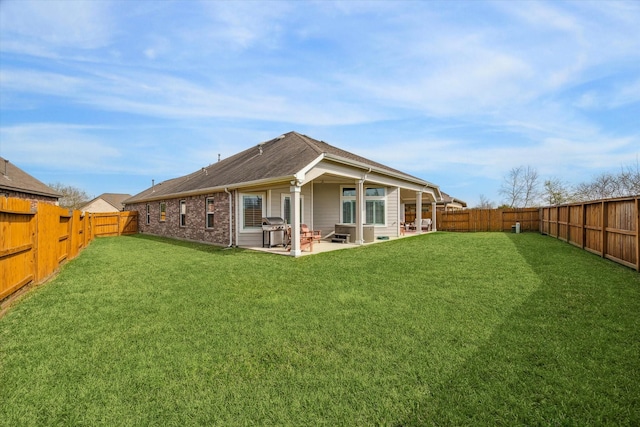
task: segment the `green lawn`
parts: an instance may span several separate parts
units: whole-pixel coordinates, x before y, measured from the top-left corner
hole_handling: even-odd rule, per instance
[[[548,237],[532,234],[476,233],[436,233],[296,259],[236,249],[229,250],[142,236],[97,239],[53,281],[29,294],[0,319],[0,426],[43,425],[122,425],[126,426],[243,425],[389,425],[640,425],[640,274]]]

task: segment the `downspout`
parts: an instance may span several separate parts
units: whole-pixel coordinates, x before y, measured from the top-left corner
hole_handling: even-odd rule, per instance
[[[363,178],[363,182],[364,184],[364,180],[365,182],[367,178],[369,173],[371,173],[372,169],[370,166],[368,170],[364,175]]]
[[[225,188],[224,190],[229,196],[229,245],[226,247],[231,248],[233,245],[233,235],[232,230],[233,232],[232,211],[232,193],[227,189],[229,188]]]

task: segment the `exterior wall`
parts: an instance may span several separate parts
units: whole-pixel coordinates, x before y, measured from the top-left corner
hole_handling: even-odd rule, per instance
[[[291,196],[290,187],[279,187],[271,190],[270,195],[269,205],[267,213],[268,216],[284,217],[284,214],[282,210],[282,196]],[[302,223],[305,223],[311,226],[312,219],[313,219],[311,211],[312,202],[311,185],[304,185],[301,190],[301,196],[303,200],[302,204],[303,212],[302,216],[303,220]]]
[[[282,209],[282,195],[291,196],[290,186],[282,186],[260,191],[249,191],[245,192],[238,190],[238,197],[242,194],[248,194],[263,193],[265,198],[266,216],[277,217],[284,217]],[[240,229],[238,235],[238,245],[246,247],[258,247],[262,246],[263,238],[263,234],[261,229],[246,231]],[[302,186],[301,195],[303,199],[303,222],[312,227],[312,217],[311,212],[313,203],[311,189],[310,185]],[[242,203],[239,199],[237,203],[241,210]],[[239,223],[237,227],[242,227]]]
[[[386,187],[386,222],[385,226],[375,226],[375,236],[383,236],[396,237],[399,233],[399,224],[398,224],[400,213],[399,194],[398,196],[399,189],[392,187]]]
[[[335,227],[340,221],[340,184],[319,184],[314,184],[313,194],[314,192],[313,214],[314,220],[313,229],[321,231],[323,237],[334,231]]]
[[[148,203],[150,209],[149,222],[147,223],[146,203],[127,205],[126,210],[137,211],[139,215],[139,232],[180,239],[205,242],[226,247],[230,243],[229,228],[229,194],[222,192],[214,194],[156,201]],[[303,223],[308,224],[310,228],[321,231],[323,237],[333,232],[336,224],[340,223],[340,193],[341,185],[336,183],[329,184],[314,183],[302,186],[303,208]],[[241,207],[240,194],[249,194],[262,193],[265,198],[266,216],[284,217],[282,210],[282,196],[291,194],[288,185],[260,191],[234,191],[233,204]],[[398,189],[394,187],[386,187],[386,226],[375,226],[375,236],[397,236],[400,204],[399,203]],[[246,231],[239,229],[236,234],[235,227],[241,227],[240,221],[233,218],[232,244],[247,247],[261,246],[263,237],[261,229]],[[210,229],[206,228],[206,200],[209,196],[214,198],[214,227]],[[180,226],[180,200],[186,201],[186,226]],[[160,202],[166,203],[166,221],[160,221]]]
[[[6,194],[6,197],[28,200],[31,202],[31,209],[35,210],[38,202],[43,202],[58,206],[58,198],[21,192],[10,190],[6,190],[2,189],[0,192]]]
[[[118,212],[120,211],[107,202],[102,199],[97,199],[85,207],[83,211],[87,212],[96,213],[101,213]]]
[[[198,241],[223,246],[229,245],[229,195],[223,192],[208,195],[187,197],[186,198],[172,199],[127,205],[126,210],[139,212],[139,229],[141,233],[146,233],[179,239]],[[206,229],[206,200],[209,196],[214,198],[214,227]],[[180,203],[183,199],[186,203],[186,226],[180,226]],[[160,221],[160,206],[162,202],[166,203],[166,221]],[[150,209],[149,221],[147,224],[147,204]]]
[[[314,184],[314,199],[313,203],[314,229],[322,231],[322,235],[325,236],[333,231],[336,224],[340,223],[340,209],[341,211],[340,198],[341,184]],[[397,236],[399,228],[398,222],[400,205],[398,201],[398,188],[392,187],[385,187],[386,191],[386,217],[386,226],[375,226],[375,236]]]

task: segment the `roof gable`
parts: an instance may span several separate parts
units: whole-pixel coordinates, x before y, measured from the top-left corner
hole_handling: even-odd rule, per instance
[[[19,192],[50,197],[54,198],[58,198],[62,196],[61,194],[37,179],[16,166],[12,163],[0,156],[0,189],[4,189]]]
[[[125,200],[131,197],[131,194],[115,193],[104,193],[99,196],[95,198],[87,203],[80,209],[82,210],[93,203],[99,199],[101,199],[119,211],[123,209]]]

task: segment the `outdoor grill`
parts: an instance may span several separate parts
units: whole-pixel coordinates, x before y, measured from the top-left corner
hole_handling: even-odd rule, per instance
[[[262,217],[263,243],[263,247],[272,247],[281,245],[285,246],[285,236],[287,224],[283,218],[277,217]]]

